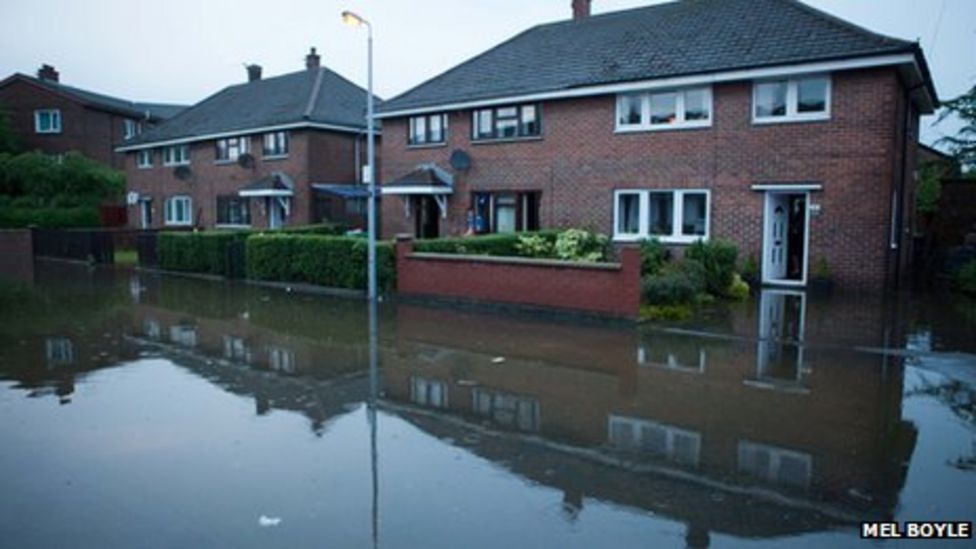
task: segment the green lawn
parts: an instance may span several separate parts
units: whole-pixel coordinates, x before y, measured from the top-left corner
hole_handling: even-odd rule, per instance
[[[117,265],[136,265],[138,261],[137,251],[133,250],[115,250],[114,255],[114,263]]]

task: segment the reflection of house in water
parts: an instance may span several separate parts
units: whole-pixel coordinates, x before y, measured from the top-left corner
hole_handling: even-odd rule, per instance
[[[768,536],[817,529],[832,521],[848,522],[893,513],[914,442],[914,427],[901,420],[902,368],[879,356],[811,347],[804,340],[805,296],[779,292],[761,298],[761,339],[744,341],[629,329],[546,324],[400,306],[396,352],[383,356],[384,389],[390,405],[423,428],[435,431],[457,428],[458,421],[438,422],[446,413],[463,419],[467,428],[483,435],[471,450],[507,463],[520,474],[566,490],[568,499],[581,502],[584,494],[649,509],[689,522],[691,538],[713,530],[740,535]],[[724,492],[723,505],[736,507],[744,499],[757,498],[772,508],[749,519],[715,508],[714,491]],[[611,467],[599,474],[559,474],[566,452]],[[657,491],[638,491],[638,486],[680,482]],[[771,489],[776,498],[755,496]],[[527,430],[542,438],[520,437]],[[442,435],[464,441],[465,434]],[[525,457],[513,461],[506,451]]]

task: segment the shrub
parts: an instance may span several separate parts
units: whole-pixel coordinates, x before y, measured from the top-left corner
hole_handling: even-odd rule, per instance
[[[747,280],[758,280],[760,272],[757,260],[756,260],[755,256],[750,256],[744,261],[740,271],[743,278]]]
[[[650,275],[659,273],[661,269],[670,259],[671,254],[667,247],[662,244],[658,239],[644,239],[640,243],[641,275]]]
[[[201,232],[164,232],[159,234],[158,251],[158,259],[160,268],[174,271],[210,274],[232,277],[240,276],[244,271],[244,253],[234,253],[230,248],[235,245],[241,246],[250,233],[243,231],[203,231]]]
[[[414,250],[420,252],[481,255],[504,256],[520,256],[519,243],[521,238],[529,236],[538,236],[554,244],[558,231],[538,231],[538,232],[515,234],[495,234],[453,238],[419,240],[415,242]]]
[[[976,259],[972,259],[963,265],[961,269],[955,274],[953,279],[955,287],[962,292],[972,295],[976,295]]]
[[[690,319],[694,316],[694,307],[690,304],[678,304],[676,305],[644,305],[640,307],[639,315],[641,320],[660,321],[682,321]]]
[[[609,240],[606,235],[598,234],[579,229],[568,229],[558,234],[553,249],[555,255],[557,259],[576,261],[595,262],[604,260],[607,255]]]
[[[355,289],[365,289],[367,285],[367,241],[361,238],[312,234],[269,233],[250,236],[246,242],[246,271],[248,278],[271,281],[308,283],[328,287]],[[377,281],[379,289],[385,291],[393,288],[395,281],[395,263],[393,247],[390,242],[377,242]]]
[[[58,207],[97,206],[100,202],[120,200],[125,188],[125,175],[75,152],[67,153],[61,163],[41,152],[30,152],[16,155],[0,154],[0,193],[20,200],[18,204],[35,207]]]
[[[728,298],[741,301],[747,299],[750,293],[750,287],[737,272],[733,276],[733,280],[729,287],[726,291],[725,294]]]
[[[657,274],[643,276],[641,282],[641,295],[643,303],[653,305],[669,305],[688,304],[697,301],[699,296],[705,289],[705,271],[699,262],[686,260],[667,264]]]
[[[538,234],[524,234],[519,236],[518,242],[516,244],[516,248],[518,255],[526,257],[541,258],[552,257],[554,242]]]
[[[351,228],[347,225],[328,223],[320,223],[322,224],[284,228],[279,231],[290,234],[312,234],[338,236],[343,236]]]
[[[705,279],[705,289],[711,294],[717,296],[724,296],[732,283],[738,252],[737,247],[731,243],[719,240],[711,240],[706,242],[700,240],[689,247],[685,254],[685,259],[700,263],[704,267]]]
[[[99,226],[101,221],[97,208],[87,206],[67,208],[46,208],[30,207],[0,206],[0,227],[13,228],[27,227],[33,225],[46,228],[62,228],[95,227]]]

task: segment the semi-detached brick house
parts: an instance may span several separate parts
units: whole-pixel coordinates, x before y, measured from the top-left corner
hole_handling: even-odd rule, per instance
[[[85,90],[61,83],[59,73],[52,65],[44,65],[37,71],[37,77],[16,73],[0,82],[0,110],[9,116],[21,146],[28,150],[37,150],[56,156],[75,151],[104,164],[120,169],[124,167],[124,155],[113,151],[116,145],[134,138],[144,130],[177,114],[185,107],[181,105],[135,102]]]
[[[590,1],[574,0],[572,20],[536,26],[385,103],[379,111],[384,123],[382,182],[384,234],[411,232],[424,237],[576,226],[612,235],[619,246],[652,236],[679,247],[700,239],[729,239],[759,263],[765,283],[804,287],[816,266],[826,266],[840,286],[877,288],[898,283],[910,258],[914,170],[919,115],[933,112],[938,100],[919,44],[878,35],[792,0],[686,0],[590,17]]]
[[[226,88],[119,148],[127,154],[126,169],[129,192],[129,220],[134,227],[149,228],[190,226],[209,228],[282,227],[329,221],[362,226],[366,191],[359,183],[366,147],[366,91],[325,67],[312,47],[304,70],[262,80],[260,66],[248,65],[248,82]]]

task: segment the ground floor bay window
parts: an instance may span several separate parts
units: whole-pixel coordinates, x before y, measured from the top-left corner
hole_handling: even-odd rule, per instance
[[[540,226],[539,220],[540,192],[476,192],[472,194],[472,204],[469,214],[469,231],[477,234],[492,233],[509,233],[539,230]]]
[[[710,226],[710,192],[706,190],[616,190],[614,194],[614,239],[618,241],[634,241],[647,238],[654,238],[666,243],[689,243],[708,238]]]

